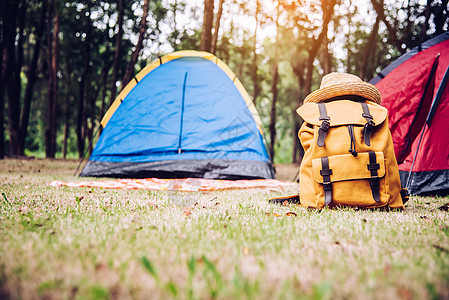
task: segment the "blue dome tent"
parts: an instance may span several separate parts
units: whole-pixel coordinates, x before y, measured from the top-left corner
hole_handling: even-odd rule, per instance
[[[260,118],[252,101],[242,85],[231,70],[219,59],[210,53],[195,51],[178,51],[159,58],[143,69],[122,91],[107,112],[101,122],[103,131],[89,159],[80,176],[136,178],[152,177],[167,178],[183,178],[190,177],[220,179],[274,179],[274,170],[263,140],[263,133]]]

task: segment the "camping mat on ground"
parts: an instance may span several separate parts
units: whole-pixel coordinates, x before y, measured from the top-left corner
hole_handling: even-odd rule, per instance
[[[125,179],[90,181],[74,182],[53,181],[47,184],[49,186],[53,186],[58,187],[62,186],[73,187],[88,187],[92,188],[96,187],[100,188],[123,189],[163,190],[192,191],[212,191],[230,189],[263,188],[267,188],[288,187],[296,185],[296,183],[290,182],[284,182],[272,179],[246,180],[220,180],[193,178],[181,179],[169,179],[147,178],[145,179]]]

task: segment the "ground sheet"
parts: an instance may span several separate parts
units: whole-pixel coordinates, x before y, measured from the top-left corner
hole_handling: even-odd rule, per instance
[[[167,190],[190,191],[212,191],[230,189],[263,188],[273,188],[294,186],[297,183],[287,182],[271,179],[249,180],[219,180],[195,178],[179,179],[169,179],[147,178],[145,179],[118,179],[91,181],[65,182],[56,180],[49,183],[46,185],[58,187],[62,186],[75,187],[105,188],[116,189],[133,189],[156,190]]]

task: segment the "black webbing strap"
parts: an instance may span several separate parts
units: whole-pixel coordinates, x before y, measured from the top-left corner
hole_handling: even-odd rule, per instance
[[[329,168],[329,161],[328,157],[322,157],[321,160],[322,165],[322,169],[320,170],[320,174],[323,178],[323,187],[325,199],[325,204],[326,206],[330,204],[332,200],[332,187],[330,177],[333,174],[332,169]]]
[[[327,114],[326,108],[324,103],[321,102],[317,104],[319,109],[320,115],[319,120],[323,121],[322,122],[321,125],[319,129],[317,141],[317,145],[320,147],[324,146],[325,139],[330,126],[330,121],[329,123],[330,118]]]
[[[367,166],[367,167],[371,174],[370,182],[370,186],[372,191],[373,199],[378,203],[380,202],[379,183],[378,171],[380,167],[379,163],[377,163],[376,155],[374,151],[369,151],[369,162],[370,162]]]
[[[365,103],[361,103],[363,111],[362,115],[367,121],[367,122],[364,126],[362,133],[364,137],[364,141],[367,146],[370,146],[370,139],[372,131],[373,127],[374,129],[375,124],[373,121],[373,117],[370,113],[370,111],[368,105]]]
[[[349,125],[347,126],[350,138],[350,148],[348,152],[351,154],[352,154],[355,158],[358,154],[355,148],[355,140],[354,127],[353,125]]]

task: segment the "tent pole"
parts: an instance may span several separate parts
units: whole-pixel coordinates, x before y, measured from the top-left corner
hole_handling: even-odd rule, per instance
[[[92,145],[92,141],[93,139],[97,134],[98,132],[101,127],[101,124],[99,124],[94,134],[91,139],[87,148],[85,148],[83,155],[79,163],[73,176],[78,176],[76,175],[81,165],[85,158],[87,150],[88,148],[89,150]]]

